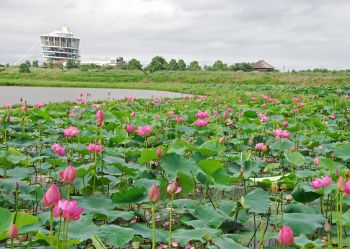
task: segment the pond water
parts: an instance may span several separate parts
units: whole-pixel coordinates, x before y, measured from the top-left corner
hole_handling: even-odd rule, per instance
[[[37,87],[28,87],[6,86],[0,86],[0,106],[7,102],[14,104],[19,103],[21,97],[30,104],[34,104],[38,102],[43,102],[45,103],[54,102],[75,101],[82,93],[85,100],[86,96],[91,101],[111,99],[110,100],[124,99],[125,97],[148,98],[157,98],[161,97],[166,98],[178,98],[191,95],[187,94],[177,93],[165,91],[132,89],[117,89],[95,88],[83,88]]]

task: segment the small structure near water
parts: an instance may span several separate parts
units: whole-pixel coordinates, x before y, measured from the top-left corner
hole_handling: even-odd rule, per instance
[[[267,72],[273,71],[275,70],[273,66],[269,64],[265,61],[264,60],[260,60],[254,64],[253,63],[253,67],[252,65],[254,71]]]

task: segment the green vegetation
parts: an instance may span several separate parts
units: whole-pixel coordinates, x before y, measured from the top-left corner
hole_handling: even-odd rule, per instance
[[[99,68],[93,65],[84,65],[81,67],[88,67],[87,71],[82,71],[78,69],[64,70],[57,68],[39,68],[31,67],[31,74],[22,74],[18,73],[18,67],[9,67],[0,73],[0,85],[33,86],[77,87],[118,88],[129,88],[165,90],[179,92],[201,94],[216,94],[214,93],[229,95],[238,90],[247,91],[270,91],[272,88],[275,91],[284,92],[286,86],[292,86],[293,89],[308,87],[308,92],[313,91],[318,91],[318,87],[345,87],[350,85],[350,72],[339,72],[315,73],[311,72],[289,73],[284,73],[274,72],[270,73],[221,71],[159,71],[152,73],[148,73],[137,70],[130,71],[113,69]]]

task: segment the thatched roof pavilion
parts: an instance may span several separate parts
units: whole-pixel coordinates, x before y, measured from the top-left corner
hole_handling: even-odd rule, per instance
[[[252,65],[254,71],[260,71],[264,72],[269,71],[273,71],[274,69],[274,67],[266,62],[267,61],[261,60],[260,60],[254,64],[253,63],[253,67]]]

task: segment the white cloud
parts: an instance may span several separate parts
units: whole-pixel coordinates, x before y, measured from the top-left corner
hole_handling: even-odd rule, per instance
[[[309,68],[322,66],[332,68],[350,68],[350,50],[348,42],[350,37],[350,2],[345,0],[287,0],[283,1],[277,0],[124,0],[78,0],[74,1],[64,0],[57,1],[51,0],[0,0],[0,63],[17,61],[37,42],[36,46],[26,56],[30,59],[41,58],[39,35],[59,29],[64,25],[70,26],[75,34],[81,38],[81,52],[83,60],[98,60],[122,56],[128,59],[135,57],[146,63],[154,56],[159,54],[167,58],[183,58],[187,61],[197,59],[203,64],[213,63],[218,58],[227,63],[243,61],[255,61],[262,58],[279,68]]]

